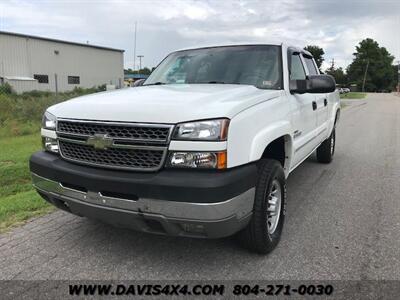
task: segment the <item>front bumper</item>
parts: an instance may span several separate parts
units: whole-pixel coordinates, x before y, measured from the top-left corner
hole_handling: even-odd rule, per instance
[[[33,184],[41,196],[46,200],[59,208],[78,215],[98,219],[120,227],[126,227],[141,231],[168,235],[213,238],[225,237],[233,234],[247,225],[252,215],[255,188],[256,166],[250,165],[223,172],[205,172],[190,170],[163,170],[156,173],[148,174],[133,172],[113,171],[78,165],[67,162],[52,154],[44,152],[38,152],[32,156],[30,162]]]

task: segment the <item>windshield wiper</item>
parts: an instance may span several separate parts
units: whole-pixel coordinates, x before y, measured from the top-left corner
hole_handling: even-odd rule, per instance
[[[225,82],[221,81],[210,81],[206,82],[187,82],[190,84],[225,84]]]
[[[143,86],[159,85],[164,85],[167,83],[163,82],[157,82],[149,84],[144,84]]]

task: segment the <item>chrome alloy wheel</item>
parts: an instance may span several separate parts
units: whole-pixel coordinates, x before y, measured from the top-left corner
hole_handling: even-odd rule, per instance
[[[267,196],[267,222],[268,230],[269,234],[273,234],[275,231],[278,225],[281,211],[282,193],[281,188],[279,181],[275,179],[272,183],[271,191],[270,192]]]

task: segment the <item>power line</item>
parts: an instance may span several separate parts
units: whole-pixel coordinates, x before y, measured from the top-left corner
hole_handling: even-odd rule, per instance
[[[137,29],[137,21],[135,21],[134,34],[134,58],[133,67],[133,71],[135,71],[136,65],[136,45]]]

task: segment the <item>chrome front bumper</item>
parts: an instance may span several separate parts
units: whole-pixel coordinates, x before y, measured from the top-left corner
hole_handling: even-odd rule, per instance
[[[141,231],[168,235],[213,238],[217,238],[231,235],[246,226],[251,218],[255,191],[254,187],[237,196],[225,201],[213,203],[198,203],[141,198],[134,200],[104,196],[99,192],[83,191],[63,186],[62,183],[45,178],[31,172],[34,186],[44,199],[60,208],[75,214],[95,218],[122,227],[129,227]]]

